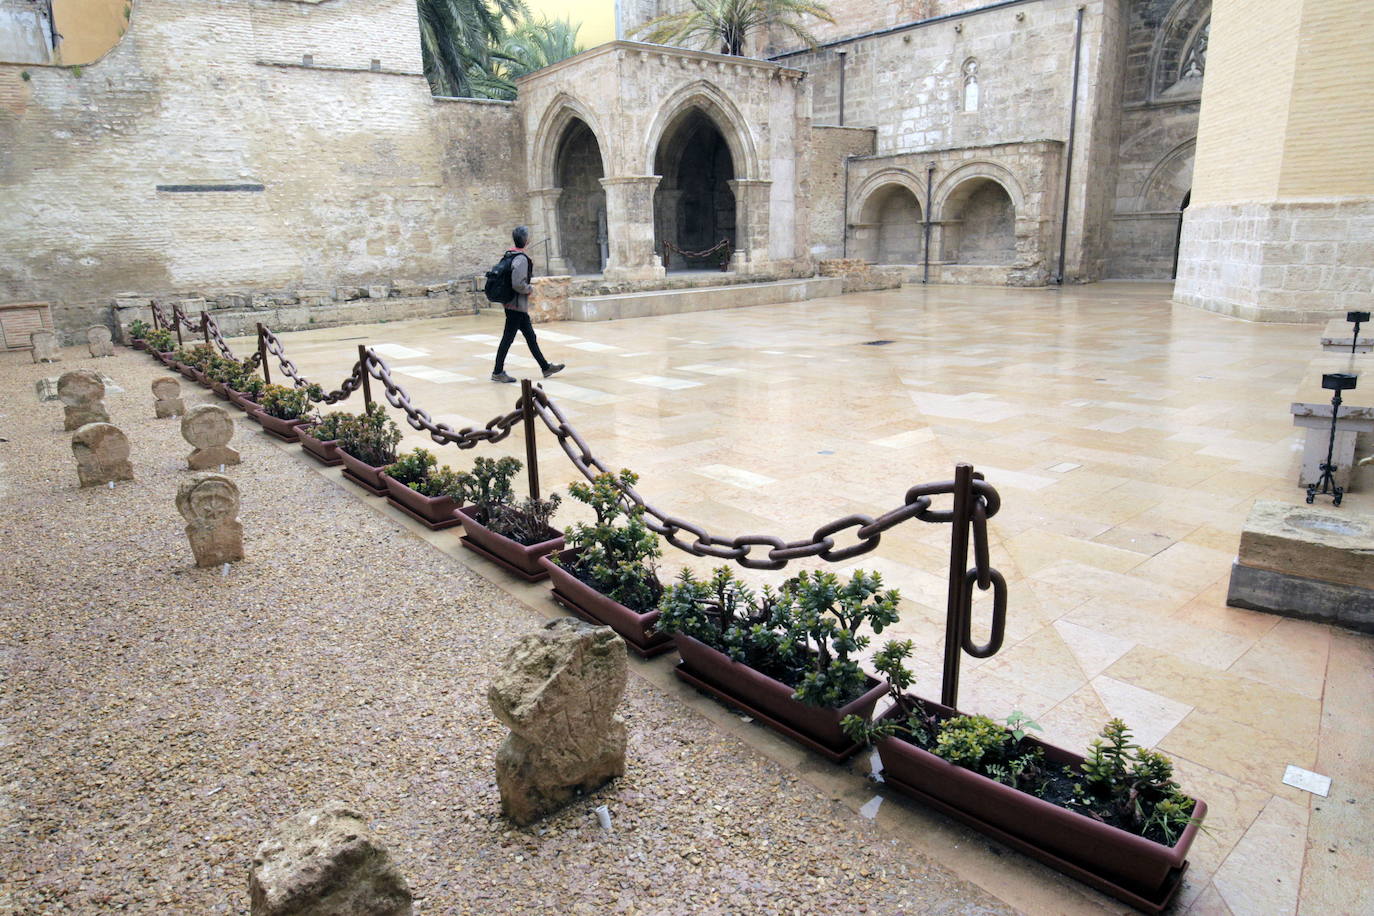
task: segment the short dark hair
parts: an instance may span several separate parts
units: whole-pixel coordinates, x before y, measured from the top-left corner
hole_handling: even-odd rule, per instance
[[[529,228],[523,225],[515,227],[512,231],[512,240],[517,248],[522,248],[526,246],[529,238]]]

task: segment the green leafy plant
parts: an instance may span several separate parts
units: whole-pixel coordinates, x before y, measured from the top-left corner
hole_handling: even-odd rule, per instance
[[[355,419],[354,415],[339,411],[334,411],[320,416],[316,416],[309,430],[309,435],[322,441],[332,441],[342,439],[342,431],[347,424]]]
[[[581,482],[570,484],[569,495],[591,507],[595,515],[595,524],[578,523],[565,531],[568,550],[581,549],[581,553],[571,561],[555,559],[578,578],[607,597],[638,613],[647,613],[655,609],[663,592],[654,561],[662,555],[658,538],[643,522],[643,507],[633,503],[624,495],[624,488],[632,487],[639,478],[631,471],[623,468],[618,475],[607,473],[597,475],[591,483]]]
[[[128,335],[130,339],[139,340],[143,340],[152,329],[147,323],[140,319],[135,319],[130,324],[128,328]]]
[[[465,489],[460,475],[447,466],[437,466],[437,457],[425,448],[419,447],[398,456],[396,461],[385,468],[385,473],[420,494],[431,497],[447,496],[459,501],[463,499]]]
[[[552,517],[561,503],[561,496],[552,493],[547,499],[527,499],[517,502],[514,495],[514,479],[524,465],[512,456],[495,459],[480,457],[475,460],[472,471],[458,474],[463,502],[473,505],[474,516],[493,532],[527,546],[550,540],[558,534],[551,524]]]
[[[309,416],[312,401],[323,398],[323,391],[317,384],[298,388],[275,385],[265,385],[258,400],[261,409],[268,415],[281,420],[297,420]]]
[[[1042,727],[1036,722],[1030,719],[1026,714],[1019,710],[1013,710],[1006,720],[1006,725],[1016,742],[1020,742],[1026,735],[1028,729],[1043,731]]]
[[[513,479],[524,466],[518,459],[509,456],[498,459],[479,457],[475,459],[473,469],[460,475],[464,488],[464,498],[476,508],[480,521],[490,521],[498,508],[512,503],[514,499]]]
[[[798,643],[787,631],[788,616],[781,614],[783,598],[766,585],[759,595],[751,590],[726,567],[718,567],[707,581],[699,580],[690,569],[683,569],[674,583],[665,588],[659,604],[660,616],[655,626],[659,632],[687,635],[774,679],[791,684],[799,683],[804,676],[805,660]]]
[[[552,518],[561,504],[562,498],[558,493],[552,493],[546,498],[530,498],[496,507],[490,517],[488,526],[494,531],[523,545],[538,544],[556,537],[558,532],[552,525]]]
[[[1081,768],[1083,780],[1074,787],[1075,804],[1091,817],[1144,834],[1154,829],[1170,844],[1192,820],[1193,800],[1184,794],[1173,778],[1173,762],[1165,755],[1135,745],[1124,721],[1114,718],[1104,726],[1100,737],[1093,740]]]
[[[800,24],[802,19],[809,16],[833,24],[834,20],[825,4],[811,0],[690,0],[685,10],[657,17],[644,25],[637,33],[650,42],[664,44],[698,42],[707,49],[714,47],[722,54],[742,56],[749,33],[759,29],[778,28],[811,47],[816,47],[816,38]]]
[[[21,72],[21,79],[26,82],[31,81],[32,75],[29,71],[25,70]]]
[[[856,570],[851,578],[842,584],[834,573],[804,571],[783,585],[785,596],[795,599],[796,615],[794,630],[813,659],[812,668],[797,689],[796,698],[812,705],[837,707],[862,694],[867,678],[851,655],[869,645],[870,637],[859,632],[865,626],[876,634],[898,620],[897,606],[901,595],[895,590],[881,591],[881,574]]]
[[[1010,733],[998,723],[982,715],[968,716],[955,716],[945,720],[940,726],[933,751],[936,755],[957,765],[976,770],[987,760],[1001,759],[1004,748],[1011,739]]]
[[[194,369],[204,372],[216,356],[215,352],[209,345],[201,344],[189,348],[181,347],[174,352],[173,357],[176,362]]]
[[[175,340],[171,331],[163,329],[149,330],[144,339],[150,349],[158,353],[165,353],[173,351],[175,347]]]
[[[400,428],[389,417],[381,404],[374,402],[366,406],[362,415],[353,415],[351,422],[339,424],[339,447],[357,460],[374,467],[384,467],[396,461],[396,447],[402,436]]]

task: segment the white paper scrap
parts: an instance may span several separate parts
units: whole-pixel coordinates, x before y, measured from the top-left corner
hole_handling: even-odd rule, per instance
[[[1324,797],[1328,796],[1331,784],[1331,778],[1294,765],[1288,765],[1282,780],[1284,784]]]

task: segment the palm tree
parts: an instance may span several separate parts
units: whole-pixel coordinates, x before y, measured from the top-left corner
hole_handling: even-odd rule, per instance
[[[506,36],[505,19],[512,20],[528,12],[525,0],[417,0],[424,70],[434,95],[470,97],[482,90],[491,71],[491,49]]]
[[[569,20],[550,19],[543,15],[538,19],[525,19],[519,22],[492,52],[493,64],[491,85],[485,87],[493,98],[515,99],[516,94],[515,79],[580,53],[586,49],[576,40],[581,24],[574,24]]]
[[[817,0],[690,0],[692,7],[683,12],[656,17],[636,32],[650,42],[667,44],[700,40],[703,45],[718,44],[722,54],[743,56],[745,43],[750,32],[758,28],[779,28],[813,48],[817,43],[815,37],[800,24],[803,17],[811,16],[829,23],[835,22],[825,5]]]

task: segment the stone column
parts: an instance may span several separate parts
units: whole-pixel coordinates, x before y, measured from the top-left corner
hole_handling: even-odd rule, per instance
[[[678,239],[678,212],[684,192],[681,188],[660,188],[657,192],[657,201],[655,235],[656,243],[669,242],[680,247]],[[676,256],[670,254],[669,264],[679,266],[681,259],[673,260]]]
[[[621,281],[662,280],[666,273],[654,250],[654,193],[661,176],[627,176],[599,179],[606,193],[609,240],[609,259],[604,273],[606,280]]]
[[[736,226],[736,250],[731,266],[738,273],[759,272],[771,260],[769,252],[770,238],[770,198],[772,181],[767,180],[735,179],[727,182],[735,196],[737,217]]]
[[[563,192],[563,188],[545,188],[529,191],[532,200],[531,215],[538,225],[530,227],[536,236],[530,241],[534,244],[545,238],[548,255],[547,275],[568,275],[571,270],[562,254],[561,235],[558,217],[558,203]],[[536,256],[533,260],[540,269],[544,268],[544,259]]]

